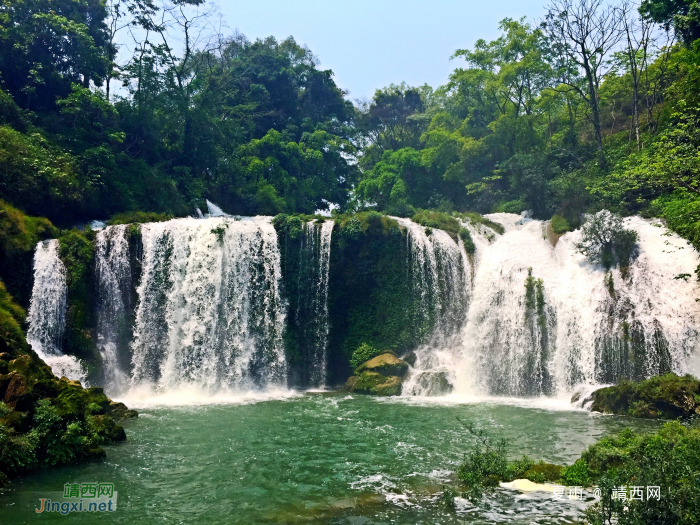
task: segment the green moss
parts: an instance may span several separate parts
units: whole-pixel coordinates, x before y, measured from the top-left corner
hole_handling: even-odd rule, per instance
[[[165,213],[161,213],[137,211],[133,211],[129,212],[121,213],[112,216],[107,223],[109,225],[132,224],[139,224],[155,222],[164,222],[172,219],[173,215]]]
[[[358,379],[352,388],[352,392],[369,395],[386,396],[395,396],[400,395],[401,389],[401,381],[399,377],[395,376],[385,376],[376,372],[365,370],[360,374]]]
[[[411,220],[428,228],[440,229],[447,232],[456,241],[459,233],[462,227],[459,221],[448,213],[428,210],[420,210],[411,217]]]
[[[476,247],[474,243],[470,233],[468,229],[464,228],[460,228],[459,233],[459,237],[462,239],[465,250],[468,254],[472,255],[476,252]]]
[[[4,281],[10,294],[23,306],[27,309],[31,297],[33,257],[35,246],[40,241],[58,236],[58,231],[48,219],[28,216],[21,211],[0,200],[0,279]]]
[[[95,294],[93,289],[94,281],[92,277],[94,273],[94,234],[90,231],[82,232],[75,229],[64,232],[59,238],[59,254],[66,267],[67,293],[67,299],[66,322],[64,336],[64,352],[89,361],[97,359],[97,351],[90,330],[93,325],[93,314],[92,301]]]
[[[27,352],[28,349],[21,326],[24,322],[26,316],[24,310],[14,302],[12,298],[5,288],[4,284],[0,280],[0,352],[8,352],[13,354],[17,351]]]

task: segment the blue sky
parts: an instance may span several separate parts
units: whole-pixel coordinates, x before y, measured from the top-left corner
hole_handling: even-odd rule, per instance
[[[436,87],[445,83],[450,72],[460,65],[461,59],[449,60],[456,49],[471,47],[478,38],[493,39],[498,36],[498,22],[505,17],[519,18],[525,15],[530,22],[538,21],[544,16],[546,0],[493,0],[471,1],[445,0],[354,0],[350,1],[328,0],[219,0],[219,7],[228,33],[238,30],[251,40],[272,35],[280,40],[292,35],[300,45],[306,44],[321,61],[320,68],[333,70],[337,84],[350,92],[349,99],[371,98],[375,89],[404,81],[411,85],[427,84]]]

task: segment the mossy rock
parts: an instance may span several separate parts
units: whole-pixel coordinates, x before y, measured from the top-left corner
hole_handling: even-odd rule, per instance
[[[87,417],[88,425],[92,431],[102,438],[104,442],[112,441],[117,442],[126,440],[126,435],[122,426],[116,424],[112,417],[105,415],[96,415]]]
[[[360,394],[383,396],[399,396],[401,392],[402,378],[394,375],[390,376],[385,376],[376,372],[364,370],[359,376],[349,391]]]
[[[688,418],[700,414],[700,381],[693,376],[687,375],[682,377],[670,373],[638,382],[624,381],[617,385],[596,390],[592,395],[593,401],[591,407],[592,411],[644,418],[663,418],[667,419]]]
[[[403,378],[407,374],[409,367],[407,363],[400,359],[392,352],[386,352],[373,358],[360,365],[355,371],[355,375],[360,375],[362,372],[367,371],[373,372],[387,377],[390,376],[396,376]]]
[[[124,403],[111,401],[107,408],[107,412],[115,421],[119,421],[125,419],[130,419],[138,417],[138,412],[135,410],[129,409]]]
[[[563,466],[542,462],[534,465],[523,474],[524,478],[536,483],[555,482],[562,478]]]

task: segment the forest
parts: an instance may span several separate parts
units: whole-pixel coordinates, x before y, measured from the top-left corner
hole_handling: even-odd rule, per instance
[[[504,17],[496,41],[478,40],[472,49],[454,50],[455,69],[443,87],[392,85],[377,90],[371,100],[352,101],[310,50],[290,38],[251,41],[241,34],[226,35],[214,30],[215,7],[200,0],[5,0],[0,8],[0,198],[29,215],[46,217],[62,228],[127,212],[155,212],[169,216],[189,216],[209,198],[229,214],[247,215],[375,210],[406,217],[424,208],[446,212],[530,212],[538,219],[556,218],[560,231],[579,226],[584,213],[606,209],[625,215],[657,216],[696,245],[700,244],[700,98],[700,8],[696,0],[645,0],[639,5],[588,0],[552,0],[540,22]]]

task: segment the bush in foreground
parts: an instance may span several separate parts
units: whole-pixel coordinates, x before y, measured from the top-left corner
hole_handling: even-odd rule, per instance
[[[467,424],[466,428],[478,441],[466,454],[464,461],[458,468],[457,475],[467,490],[462,495],[472,500],[480,499],[485,488],[497,486],[501,482],[523,477],[535,482],[552,481],[564,485],[585,487],[595,485],[600,492],[600,498],[586,510],[586,522],[595,525],[628,525],[671,524],[688,525],[700,523],[700,428],[688,428],[676,420],[665,424],[657,433],[641,433],[627,429],[616,435],[604,437],[586,450],[576,462],[563,468],[541,462],[537,463],[526,457],[516,461],[507,461],[508,441],[495,439]],[[648,497],[647,487],[659,487],[659,497]]]

